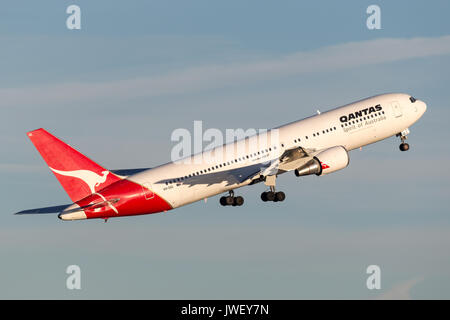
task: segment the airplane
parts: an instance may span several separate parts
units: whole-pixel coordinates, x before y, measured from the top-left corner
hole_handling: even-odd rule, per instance
[[[225,193],[219,201],[222,206],[242,206],[244,202],[243,196],[235,196],[234,191],[239,188],[264,182],[266,190],[261,193],[261,201],[280,202],[285,200],[285,192],[276,190],[276,180],[279,175],[291,171],[298,177],[309,175],[321,176],[346,168],[349,163],[349,151],[377,142],[395,135],[401,138],[400,151],[409,151],[409,144],[405,142],[411,126],[425,113],[427,106],[425,102],[403,93],[388,93],[367,98],[294,122],[202,152],[152,168],[107,170],[42,128],[26,133],[32,142],[71,199],[71,204],[20,211],[17,215],[56,213],[61,220],[79,220],[99,218],[106,221],[110,218],[165,212],[206,198]]]

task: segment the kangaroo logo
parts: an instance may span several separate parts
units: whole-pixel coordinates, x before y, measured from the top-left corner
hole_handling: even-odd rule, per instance
[[[56,173],[62,175],[77,178],[81,180],[86,183],[89,187],[92,194],[96,192],[95,188],[102,184],[106,181],[107,177],[110,172],[108,171],[102,171],[102,175],[99,175],[94,172],[87,170],[64,171],[57,170],[50,167],[51,170]]]

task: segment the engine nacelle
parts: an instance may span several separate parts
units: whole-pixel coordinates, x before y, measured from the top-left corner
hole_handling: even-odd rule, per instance
[[[349,158],[347,150],[341,146],[334,146],[336,147],[329,148],[321,152],[314,157],[309,161],[294,171],[296,176],[302,176],[306,175],[315,174],[319,176],[333,172],[344,168],[348,166],[349,162]]]

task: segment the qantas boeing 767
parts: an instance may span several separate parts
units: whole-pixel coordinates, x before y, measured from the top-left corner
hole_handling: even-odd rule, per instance
[[[285,194],[275,189],[277,176],[292,170],[296,176],[314,175],[321,176],[345,168],[349,163],[349,151],[396,135],[401,138],[400,151],[407,151],[410,147],[405,141],[410,128],[426,111],[426,104],[407,94],[393,93],[375,96],[352,103],[236,141],[175,161],[153,168],[146,169],[108,170],[102,167],[43,129],[39,129],[26,133],[33,143],[73,202],[72,204],[21,211],[16,214],[59,213],[58,217],[63,220],[74,220],[98,218],[105,219],[116,217],[164,212],[203,199],[223,193],[229,194],[220,198],[221,205],[240,206],[244,201],[243,197],[234,195],[234,189],[263,182],[268,189],[261,194],[262,201],[284,201]]]

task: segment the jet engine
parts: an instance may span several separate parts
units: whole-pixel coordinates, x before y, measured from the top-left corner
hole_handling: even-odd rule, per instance
[[[295,176],[302,176],[314,174],[319,176],[333,172],[344,168],[348,166],[349,162],[349,158],[347,150],[341,146],[334,146],[336,147],[329,148],[319,153],[306,163],[295,170]]]

